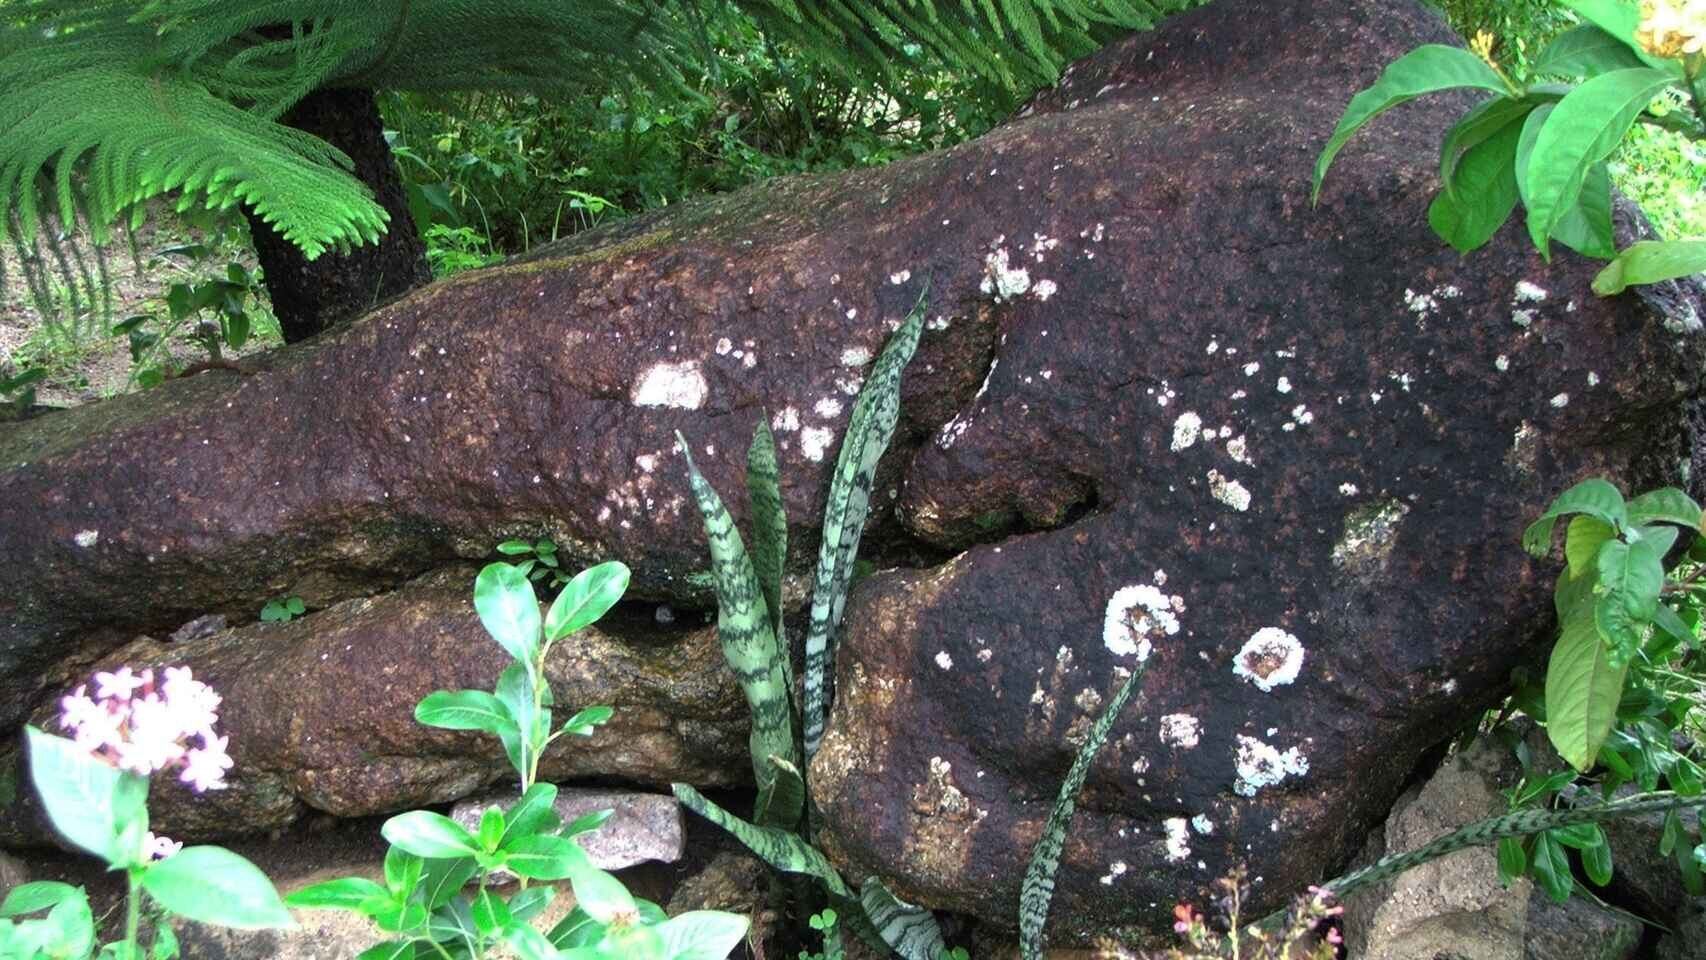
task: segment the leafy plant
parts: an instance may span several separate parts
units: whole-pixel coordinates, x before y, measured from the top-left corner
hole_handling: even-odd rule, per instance
[[[305,604],[299,596],[289,596],[268,601],[263,607],[259,617],[262,622],[286,622],[305,613]]]
[[[695,467],[688,442],[677,434],[692,489],[707,529],[719,606],[718,632],[725,656],[745,692],[753,718],[750,748],[758,793],[751,822],[729,813],[685,784],[674,784],[673,791],[686,807],[722,827],[775,869],[814,878],[827,896],[837,918],[873,946],[889,949],[910,960],[936,960],[949,952],[930,911],[899,900],[874,876],[854,891],[810,842],[801,759],[815,750],[814,725],[821,737],[823,711],[827,709],[827,670],[869,503],[876,465],[898,422],[900,378],[921,337],[926,300],[924,294],[882,350],[855,403],[831,483],[807,633],[806,662],[806,737],[795,736],[792,670],[781,617],[781,575],[786,563],[786,523],[778,484],[774,445],[767,425],[761,419],[748,452],[748,482],[755,547],[750,555],[720,498]]]
[[[553,699],[544,671],[551,647],[600,619],[624,594],[631,574],[623,564],[607,561],[571,577],[543,617],[526,571],[507,563],[489,564],[477,576],[473,602],[484,629],[513,660],[501,673],[493,691],[434,691],[416,704],[415,719],[428,726],[497,735],[520,782],[520,797],[506,809],[487,808],[474,831],[432,811],[414,810],[389,818],[380,830],[391,846],[385,862],[385,883],[352,876],[319,883],[289,895],[291,906],[350,910],[368,917],[391,938],[362,954],[376,958],[484,957],[505,949],[526,960],[713,960],[727,955],[745,936],[747,919],[731,914],[700,910],[669,919],[657,905],[633,897],[615,876],[594,866],[573,838],[598,828],[611,813],[599,810],[565,825],[555,810],[556,786],[538,782],[539,761],[548,745],[564,735],[589,736],[613,715],[610,706],[585,707],[553,730]],[[553,899],[553,888],[528,886],[529,880],[569,880],[577,907],[544,935],[528,923]],[[490,887],[493,873],[505,869],[520,878],[520,890],[505,898]],[[470,880],[478,882],[474,894],[463,892]]]
[[[36,385],[46,378],[48,372],[43,367],[32,367],[0,380],[0,399],[20,411],[26,410],[36,403]]]
[[[533,582],[542,582],[549,578],[548,588],[558,590],[571,579],[561,568],[555,543],[546,537],[533,541],[512,538],[501,543],[496,548],[501,555],[518,558],[513,565]]]
[[[1668,14],[1683,26],[1666,30],[1629,4],[1615,0],[1563,0],[1584,22],[1558,36],[1536,57],[1533,73],[1576,82],[1517,82],[1492,59],[1492,34],[1479,34],[1469,50],[1437,44],[1422,45],[1388,66],[1374,85],[1355,95],[1314,166],[1313,197],[1318,200],[1323,178],[1340,149],[1365,124],[1388,109],[1420,96],[1448,89],[1479,89],[1495,94],[1466,113],[1446,134],[1441,145],[1441,189],[1427,213],[1434,232],[1464,253],[1484,245],[1521,202],[1532,242],[1549,259],[1554,240],[1584,255],[1614,261],[1594,279],[1594,291],[1606,296],[1633,284],[1653,283],[1706,270],[1706,243],[1648,241],[1618,252],[1612,239],[1609,158],[1638,121],[1706,142],[1706,57],[1689,31],[1706,29],[1683,13]],[[1673,6],[1682,0],[1660,0],[1652,9]],[[1680,111],[1663,106],[1673,100],[1687,105]]]

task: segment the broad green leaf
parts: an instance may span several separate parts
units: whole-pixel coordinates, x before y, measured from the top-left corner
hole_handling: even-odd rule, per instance
[[[506,848],[523,837],[550,833],[561,825],[561,819],[554,807],[558,794],[558,787],[549,783],[536,783],[525,791],[509,809],[506,816],[508,822],[499,847]]]
[[[1596,629],[1604,646],[1608,663],[1614,668],[1624,668],[1639,649],[1643,634],[1643,623],[1631,615],[1624,597],[1617,594],[1607,594],[1597,598],[1593,607],[1593,617]]]
[[[1566,212],[1552,231],[1552,238],[1580,254],[1600,259],[1610,259],[1616,252],[1611,215],[1611,182],[1607,164],[1602,162],[1592,166],[1589,170],[1575,206]]]
[[[930,910],[900,900],[877,877],[870,877],[860,887],[860,903],[866,919],[884,943],[906,960],[936,960],[946,952],[946,945],[940,927]]]
[[[1533,69],[1535,74],[1571,77],[1583,77],[1624,69],[1641,67],[1646,64],[1630,45],[1591,23],[1584,23],[1565,31],[1549,43],[1535,60]]]
[[[576,906],[546,934],[548,939],[556,948],[566,950],[595,944],[603,938],[606,926],[596,921],[581,908]]]
[[[902,373],[914,354],[922,331],[928,292],[922,291],[910,314],[883,348],[856,400],[831,481],[822,527],[822,538],[813,586],[806,637],[803,718],[805,755],[808,761],[821,741],[828,714],[830,671],[846,596],[854,574],[858,549],[868,514],[877,465],[892,439],[899,415]]]
[[[534,553],[534,546],[526,541],[518,539],[511,539],[500,543],[496,548],[498,553],[509,556],[520,556]]]
[[[1527,169],[1525,197],[1531,240],[1549,258],[1551,233],[1579,199],[1589,170],[1609,156],[1647,105],[1672,82],[1672,74],[1643,67],[1607,72],[1584,82],[1556,105],[1539,131]]]
[[[385,904],[391,901],[391,893],[382,885],[372,880],[359,877],[345,877],[314,884],[297,890],[285,896],[284,901],[287,906],[303,909],[341,909],[365,913],[370,912],[365,908],[371,904]]]
[[[619,918],[637,915],[638,908],[633,898],[621,881],[608,872],[588,865],[574,871],[569,877],[577,905],[583,909],[595,920],[609,925]]]
[[[770,615],[772,632],[785,649],[781,588],[787,549],[787,519],[780,489],[779,472],[773,436],[765,419],[761,415],[748,451],[747,470],[747,488],[753,536],[752,563]],[[789,691],[793,690],[792,663],[787,662]]]
[[[508,904],[513,918],[518,921],[527,921],[542,912],[554,898],[556,892],[555,888],[548,885],[540,885],[519,891],[510,898]]]
[[[1501,883],[1508,886],[1510,882],[1524,875],[1527,870],[1527,857],[1520,839],[1513,837],[1500,838],[1497,847],[1497,859]]]
[[[1701,507],[1687,494],[1678,488],[1661,488],[1640,495],[1630,500],[1627,507],[1629,524],[1642,525],[1658,522],[1674,523],[1687,528],[1699,530],[1702,520]]]
[[[704,523],[711,551],[718,603],[718,635],[725,659],[740,684],[752,715],[749,749],[758,790],[756,809],[769,809],[775,774],[768,757],[782,757],[798,768],[799,755],[793,732],[792,706],[788,687],[787,654],[771,629],[771,619],[755,570],[734,522],[717,493],[698,471],[684,436],[676,435],[687,466],[689,482]]]
[[[506,903],[489,889],[481,889],[472,900],[470,908],[477,932],[483,936],[490,937],[495,935],[510,923],[513,919]]]
[[[543,935],[525,922],[513,921],[502,930],[502,939],[514,952],[518,960],[558,960],[559,955],[555,949]]]
[[[519,838],[504,848],[504,866],[519,876],[540,880],[555,880],[570,878],[595,868],[577,843],[568,838],[543,834],[537,834]]]
[[[1555,828],[1549,832],[1561,845],[1578,850],[1584,850],[1596,845],[1601,845],[1606,841],[1597,823],[1588,822],[1569,825]]]
[[[1608,524],[1597,518],[1583,514],[1573,517],[1566,531],[1565,547],[1568,575],[1574,579],[1596,570],[1596,558],[1602,545],[1615,537],[1616,531]]]
[[[1631,617],[1639,621],[1650,620],[1657,604],[1664,578],[1662,560],[1665,537],[1649,536],[1631,542],[1609,541],[1602,545],[1597,556],[1598,578],[1606,595],[1617,598]],[[1673,542],[1676,534],[1675,528],[1664,528]]]
[[[1386,110],[1426,94],[1462,87],[1485,89],[1502,95],[1509,92],[1507,85],[1484,61],[1464,48],[1428,43],[1415,49],[1387,66],[1374,84],[1355,95],[1316,162],[1313,175],[1311,202],[1317,202],[1324,176],[1339,151],[1362,126]]]
[[[614,810],[607,808],[586,813],[579,816],[562,828],[561,835],[565,837],[573,837],[597,830],[612,817]]]
[[[521,777],[529,776],[531,760],[543,747],[543,737],[540,733],[541,726],[549,726],[548,717],[540,724],[542,709],[534,704],[535,681],[528,664],[514,661],[501,672],[494,689],[496,697],[508,710],[515,721],[515,732],[500,731],[499,735],[512,766]]]
[[[1538,101],[1500,96],[1483,101],[1468,112],[1448,131],[1442,141],[1440,153],[1440,180],[1454,201],[1459,200],[1454,182],[1460,164],[1471,150],[1513,127],[1520,133],[1523,118],[1537,106]],[[1514,194],[1514,168],[1512,174],[1512,189]]]
[[[613,716],[613,708],[605,705],[596,705],[581,709],[563,724],[562,733],[584,736],[591,736],[596,727],[609,721]]]
[[[1593,607],[1597,599],[1597,562],[1588,565],[1582,577],[1559,576],[1555,590],[1554,599],[1555,613],[1560,623],[1582,615],[1591,620]]]
[[[364,950],[357,956],[356,960],[416,960],[417,955],[413,941],[407,940],[390,940],[375,945]]]
[[[554,642],[585,628],[599,619],[620,600],[629,585],[631,574],[627,566],[618,561],[607,561],[579,572],[565,585],[549,609],[545,621],[546,637]]]
[[[1615,720],[1627,668],[1613,668],[1592,620],[1579,617],[1565,623],[1549,660],[1545,686],[1547,729],[1548,737],[1561,756],[1577,770],[1584,771],[1590,768]]]
[[[76,896],[68,897],[55,904],[41,923],[55,932],[56,955],[79,958],[86,956],[95,947],[95,926],[91,907],[87,897],[80,893]]]
[[[1635,32],[1640,20],[1640,12],[1637,4],[1623,0],[1561,0],[1563,6],[1575,12],[1585,21],[1598,27],[1627,46],[1637,59],[1651,67],[1670,71],[1681,77],[1681,63],[1657,57],[1644,50],[1635,38]]]
[[[1460,163],[1455,164],[1446,186],[1433,200],[1427,213],[1430,225],[1438,235],[1459,252],[1467,252],[1485,244],[1508,219],[1519,200],[1515,162],[1522,126],[1519,115],[1490,136],[1467,149]]]
[[[425,871],[425,861],[421,857],[393,845],[387,850],[382,866],[385,885],[399,903],[407,899],[415,889]]]
[[[504,814],[500,808],[494,806],[484,809],[478,824],[477,839],[482,849],[488,853],[496,851],[505,834],[506,827]]]
[[[1075,809],[1078,795],[1095,759],[1120,713],[1138,686],[1146,671],[1146,664],[1140,662],[1116,693],[1092,727],[1084,743],[1078,751],[1062,783],[1041,835],[1033,851],[1022,882],[1019,907],[1020,945],[1025,960],[1041,960],[1044,948],[1044,931],[1052,899],[1061,854]]]
[[[1523,547],[1534,556],[1543,557],[1550,551],[1552,534],[1556,518],[1573,513],[1581,513],[1593,516],[1619,529],[1627,523],[1626,507],[1622,496],[1615,486],[1603,479],[1591,478],[1575,485],[1559,495],[1545,513],[1526,529],[1522,538]]]
[[[149,895],[173,914],[205,923],[242,929],[288,928],[296,926],[272,884],[258,867],[237,854],[220,847],[197,846],[186,848],[168,858],[152,863],[142,877],[142,885]]]
[[[390,818],[381,827],[382,836],[394,846],[423,858],[456,858],[475,855],[480,852],[478,841],[462,826],[449,818],[430,811],[410,811]]]
[[[150,950],[150,960],[176,960],[180,955],[180,945],[176,935],[169,921],[163,920],[154,925],[154,940]]]
[[[1668,606],[1662,603],[1655,609],[1652,621],[1657,628],[1670,636],[1673,640],[1685,643],[1693,641],[1693,636],[1686,623]]]
[[[479,869],[474,858],[465,857],[454,859],[435,859],[427,862],[419,879],[418,890],[421,904],[429,911],[435,911],[452,901]]]
[[[426,695],[415,707],[415,719],[423,725],[455,730],[476,730],[496,734],[516,728],[516,721],[507,707],[492,694],[476,690],[440,691]]]
[[[832,895],[850,901],[854,899],[853,892],[821,853],[797,834],[790,831],[753,825],[729,813],[686,784],[672,784],[672,791],[680,802],[690,810],[724,829],[766,863],[781,871],[802,874],[817,878]]]
[[[492,563],[482,569],[475,580],[474,605],[484,628],[500,646],[515,660],[531,664],[537,659],[540,643],[541,620],[538,602],[525,573],[508,563]]]
[[[1678,241],[1639,241],[1625,249],[1595,277],[1592,283],[1593,291],[1602,296],[1610,296],[1621,292],[1629,286],[1654,283],[1706,272],[1706,240],[1682,240]]]
[[[744,939],[750,924],[746,917],[721,911],[700,910],[686,912],[666,921],[655,928],[663,943],[663,951],[660,960],[725,960]]]
[[[123,772],[95,757],[72,741],[26,726],[31,775],[51,824],[66,840],[118,867],[136,862],[141,857],[140,845],[131,845],[123,838],[128,828],[146,828],[147,779]]]
[[[417,931],[428,922],[429,916],[424,904],[412,901],[405,903],[394,902],[386,907],[370,914],[378,929],[387,933],[405,934]]]
[[[1603,887],[1610,883],[1614,872],[1611,848],[1600,828],[1595,824],[1595,829],[1599,836],[1599,842],[1594,845],[1583,847],[1580,852],[1580,858],[1587,877],[1594,885]]]
[[[82,895],[82,888],[56,881],[37,881],[22,884],[12,889],[0,904],[0,918],[8,918],[48,909],[69,898]]]
[[[1532,859],[1532,873],[1554,902],[1562,903],[1567,900],[1574,886],[1574,880],[1571,872],[1567,853],[1547,832],[1535,837]]]

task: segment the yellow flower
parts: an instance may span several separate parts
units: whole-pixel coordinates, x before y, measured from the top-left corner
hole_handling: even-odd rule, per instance
[[[1474,38],[1470,41],[1469,46],[1472,51],[1490,66],[1497,67],[1491,55],[1495,40],[1494,35],[1489,31],[1484,30],[1477,33]]]
[[[1706,0],[1641,0],[1641,20],[1636,31],[1636,39],[1645,50],[1658,57],[1679,59],[1706,50]]]

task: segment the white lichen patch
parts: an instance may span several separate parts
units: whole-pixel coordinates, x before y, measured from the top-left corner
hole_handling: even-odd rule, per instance
[[[85,529],[76,533],[73,538],[73,542],[79,547],[87,549],[93,547],[98,543],[100,534],[98,530],[90,529]]]
[[[1414,380],[1411,374],[1401,371],[1391,371],[1388,375],[1388,379],[1397,383],[1404,392],[1409,392]]]
[[[1521,280],[1515,286],[1512,299],[1512,303],[1537,303],[1545,300],[1548,296],[1548,291],[1529,281]]]
[[[951,656],[947,651],[943,650],[938,652],[935,656],[935,661],[938,667],[943,670],[950,670],[954,664]]]
[[[1359,494],[1359,487],[1354,483],[1346,482],[1341,484],[1338,489],[1341,495],[1349,497]]]
[[[1533,322],[1536,312],[1532,309],[1517,309],[1512,311],[1511,318],[1512,322],[1516,325],[1523,328],[1528,328]]]
[[[1110,599],[1105,612],[1103,641],[1108,650],[1119,656],[1136,655],[1140,663],[1148,659],[1153,641],[1178,633],[1180,626],[1177,613],[1183,610],[1183,599],[1176,596],[1170,597],[1151,584],[1133,584],[1118,589]]]
[[[1170,862],[1178,862],[1187,859],[1191,852],[1189,844],[1190,837],[1188,820],[1182,817],[1167,818],[1163,823],[1166,834],[1166,859]]]
[[[697,361],[660,362],[646,369],[630,390],[630,402],[636,406],[659,406],[683,409],[697,409],[703,405],[708,393],[708,386]]]
[[[1293,388],[1289,378],[1285,376],[1281,376],[1276,383],[1276,389],[1279,393],[1284,394],[1290,393]]]
[[[1174,713],[1161,716],[1159,723],[1159,738],[1163,744],[1179,749],[1194,749],[1200,741],[1200,721],[1189,713]]]
[[[1596,387],[1600,382],[1600,377],[1595,371],[1589,371],[1586,376],[1586,380],[1589,387]]]
[[[1193,411],[1186,411],[1178,416],[1174,423],[1170,448],[1174,452],[1180,452],[1194,445],[1201,436],[1202,421],[1199,415]]]
[[[863,346],[856,345],[845,348],[840,355],[840,361],[842,365],[852,367],[861,367],[870,362],[873,355],[870,349]]]
[[[1271,692],[1276,687],[1293,683],[1299,674],[1304,655],[1304,649],[1297,637],[1277,627],[1263,627],[1251,636],[1234,658],[1233,673],[1253,684],[1262,692]]]
[[[984,276],[980,284],[980,290],[987,295],[992,295],[998,303],[1023,294],[1031,288],[1031,277],[1024,267],[1013,267],[1009,265],[1010,255],[1004,246],[986,255],[984,263]]]
[[[1568,405],[1571,396],[1566,392],[1560,392],[1552,397],[1549,402],[1552,407],[1562,409]]]
[[[843,408],[841,403],[838,399],[831,397],[824,397],[817,401],[814,407],[814,411],[819,416],[826,419],[834,419],[840,415]]]
[[[1282,753],[1272,746],[1256,738],[1241,734],[1237,736],[1238,745],[1235,752],[1235,765],[1238,778],[1234,785],[1235,794],[1252,798],[1262,789],[1278,784],[1288,776],[1304,776],[1309,770],[1308,761],[1295,746]]]
[[[994,654],[992,649],[986,647],[978,650],[976,656],[977,660],[981,663],[989,663],[992,659]]]
[[[1251,493],[1237,480],[1223,476],[1216,470],[1211,470],[1206,474],[1211,495],[1220,502],[1240,512],[1248,511],[1251,501]]]
[[[1122,861],[1115,861],[1109,865],[1109,872],[1105,875],[1098,879],[1101,884],[1111,886],[1116,879],[1126,873],[1128,869],[1127,864]]]
[[[814,462],[821,462],[834,438],[834,434],[830,429],[823,427],[808,427],[800,430],[800,447],[802,455]]]
[[[1242,434],[1226,441],[1226,453],[1236,462],[1247,465],[1252,465],[1253,461],[1248,454],[1246,436]]]
[[[1191,819],[1191,825],[1197,832],[1203,835],[1209,835],[1214,832],[1215,824],[1205,814],[1199,813]]]
[[[911,276],[910,270],[903,269],[903,270],[893,273],[889,277],[889,282],[893,285],[899,285],[903,284],[909,280]]]
[[[771,426],[774,431],[781,432],[790,432],[797,431],[800,426],[799,411],[795,408],[790,406],[784,408],[772,416]]]
[[[1508,371],[1510,364],[1508,356],[1504,354],[1499,354],[1495,360],[1494,364],[1496,369],[1500,372],[1504,372]]]
[[[720,356],[727,356],[733,349],[733,344],[730,338],[724,337],[719,339],[715,347],[716,354]]]
[[[642,473],[649,474],[655,470],[657,463],[657,454],[643,454],[635,457],[635,463]]]
[[[1406,288],[1404,292],[1404,298],[1407,309],[1414,313],[1420,318],[1425,318],[1429,312],[1437,310],[1439,305],[1438,301],[1435,297],[1425,294],[1420,294],[1413,290]]]
[[[1036,282],[1032,288],[1031,293],[1038,299],[1042,301],[1046,301],[1059,290],[1057,285],[1054,281],[1047,279],[1041,279]]]
[[[1056,238],[1051,238],[1037,232],[1033,237],[1033,243],[1031,249],[1032,256],[1039,263],[1044,262],[1046,253],[1058,247],[1060,241]]]
[[[1410,508],[1401,501],[1393,499],[1361,506],[1346,516],[1342,533],[1331,553],[1332,563],[1357,574],[1370,574],[1384,568],[1395,546],[1398,527]]]

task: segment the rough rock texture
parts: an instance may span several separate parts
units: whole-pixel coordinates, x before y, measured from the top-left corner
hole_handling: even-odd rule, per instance
[[[142,641],[113,655],[113,663],[188,665],[224,696],[220,718],[235,764],[228,789],[195,795],[169,777],[156,777],[150,802],[153,828],[181,840],[228,836],[280,828],[309,807],[346,817],[452,801],[512,773],[495,736],[428,729],[414,721],[413,706],[433,689],[491,689],[507,658],[479,625],[471,603],[474,569],[451,568],[378,598],[354,601],[284,624],[257,624],[171,645]],[[600,702],[615,707],[613,719],[588,738],[562,738],[546,752],[540,774],[550,780],[606,776],[661,785],[677,780],[726,784],[748,777],[746,708],[709,627],[647,637],[636,628],[624,641],[593,627],[554,647],[546,668],[561,714]],[[15,843],[45,840],[38,818],[17,814],[0,819],[0,838]],[[37,710],[34,721],[51,731],[52,701]]]
[[[595,831],[576,838],[593,864],[603,870],[617,870],[649,861],[672,863],[682,858],[686,842],[683,810],[672,795],[640,792],[561,788],[553,808],[565,824],[585,815],[608,809],[612,815]],[[453,807],[450,817],[474,833],[483,815],[490,807],[507,811],[518,797],[513,790],[496,791],[465,799]],[[514,881],[514,875],[505,869],[493,874]]]
[[[1420,754],[1497,696],[1511,667],[1548,639],[1553,562],[1533,563],[1518,546],[1521,529],[1556,492],[1591,474],[1639,488],[1702,474],[1687,420],[1698,407],[1700,287],[1673,293],[1669,318],[1635,295],[1600,301],[1588,289],[1596,266],[1566,253],[1543,265],[1517,222],[1468,258],[1445,248],[1426,227],[1440,135],[1466,101],[1414,105],[1373,126],[1338,159],[1318,209],[1308,205],[1308,170],[1351,95],[1417,42],[1450,40],[1444,25],[1416,4],[1216,3],[1081,62],[1019,120],[964,148],[965,182],[1002,207],[1003,224],[985,248],[1028,270],[1029,292],[993,309],[999,334],[986,384],[910,462],[899,504],[904,523],[928,542],[955,547],[1022,526],[1064,526],[983,543],[932,569],[886,573],[863,582],[848,605],[830,734],[810,771],[832,854],[851,876],[883,874],[902,897],[1013,926],[1023,868],[1081,736],[1143,647],[1153,647],[1144,684],[1094,767],[1066,848],[1050,929],[1063,944],[1125,924],[1165,931],[1174,901],[1246,862],[1261,910],[1343,864],[1391,802]]]
[[[1673,857],[1660,855],[1664,816],[1655,814],[1612,821],[1603,826],[1614,853],[1614,873],[1610,888],[1617,902],[1627,904],[1632,910],[1664,927],[1674,929],[1684,924],[1692,917],[1706,916],[1706,896],[1690,897],[1680,879]],[[1682,810],[1679,815],[1685,831],[1681,845],[1690,850],[1701,842],[1699,810]],[[1625,786],[1618,795],[1627,796],[1636,792],[1634,786]]]

